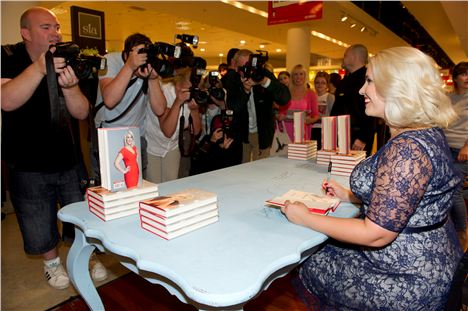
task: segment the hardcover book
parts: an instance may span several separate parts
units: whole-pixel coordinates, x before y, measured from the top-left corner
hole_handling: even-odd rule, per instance
[[[131,202],[136,200],[141,201],[154,197],[158,196],[158,185],[147,181],[143,179],[141,187],[122,191],[112,192],[101,186],[95,187],[91,187],[87,189],[87,197],[90,198],[91,197],[109,207],[122,204],[126,202]]]
[[[141,147],[139,127],[119,127],[117,128],[98,128],[98,135],[99,155],[101,179],[101,186],[113,192],[136,188],[142,185],[141,160]]]
[[[281,196],[266,200],[266,204],[278,207],[283,207],[285,203],[288,199],[291,203],[296,201],[301,202],[307,206],[310,212],[325,215],[330,211],[334,211],[340,203],[339,199],[329,197],[322,195],[318,195],[313,193],[296,190],[290,190]]]
[[[195,224],[206,220],[218,216],[218,211],[219,210],[216,209],[206,212],[186,218],[170,224],[164,224],[160,222],[158,218],[152,218],[148,217],[141,213],[140,212],[140,217],[141,221],[148,224],[157,229],[167,233],[173,232],[181,229],[185,227],[191,226]]]
[[[338,137],[337,135],[338,141],[338,146],[337,150],[339,154],[348,154],[351,149],[351,142],[350,119],[350,115],[342,115],[337,117],[337,129]]]
[[[158,197],[140,202],[140,207],[160,216],[168,217],[180,214],[210,204],[217,202],[217,197],[215,193],[210,192],[200,189],[190,188],[178,192]]]
[[[140,216],[144,216],[148,218],[165,226],[170,226],[175,223],[186,220],[186,219],[197,216],[203,214],[211,212],[218,209],[217,204],[213,203],[189,211],[184,213],[169,217],[165,217],[148,210],[144,208],[139,208],[139,212]]]
[[[192,225],[181,228],[181,229],[170,232],[166,232],[158,229],[150,224],[147,223],[142,221],[141,223],[141,227],[146,230],[163,238],[167,240],[169,240],[177,237],[200,228],[201,228],[218,221],[219,217],[217,216],[213,216],[215,217],[212,217],[196,223]]]
[[[89,208],[90,212],[94,214],[99,218],[104,221],[108,221],[136,214],[138,213],[138,210],[136,209],[132,209],[108,215],[101,212],[101,211],[90,206]]]

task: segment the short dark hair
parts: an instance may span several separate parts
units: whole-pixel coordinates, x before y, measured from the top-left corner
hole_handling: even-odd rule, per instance
[[[333,84],[336,88],[340,83],[342,78],[341,77],[338,73],[330,73],[329,78],[329,83]]]
[[[239,50],[238,48],[232,48],[228,51],[227,56],[227,62],[228,66],[230,65],[231,61],[232,60],[234,56]]]
[[[135,33],[127,37],[124,43],[124,52],[129,53],[132,49],[132,48],[141,44],[150,44],[152,43],[149,37],[140,33]]]
[[[468,72],[468,62],[461,62],[454,66],[452,73],[452,78],[454,85],[455,89],[458,89],[459,86],[458,86],[456,81],[455,80],[457,76],[462,74]]]

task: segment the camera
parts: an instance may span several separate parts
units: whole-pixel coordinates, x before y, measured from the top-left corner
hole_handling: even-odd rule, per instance
[[[243,66],[238,67],[238,71],[241,76],[245,78],[251,78],[254,82],[258,82],[262,81],[265,76],[265,67],[264,69],[265,64],[268,60],[268,51],[257,50],[258,54],[249,54],[249,61]]]
[[[204,91],[199,88],[195,86],[192,86],[190,89],[190,99],[188,100],[194,99],[196,103],[200,106],[204,106],[208,104],[209,99],[209,95],[208,92]]]
[[[191,45],[196,49],[199,41],[199,37],[195,35],[181,34],[177,34],[175,37],[175,38],[180,40],[185,43],[187,43]]]
[[[225,109],[221,111],[221,120],[223,133],[228,137],[233,137],[232,128],[232,126],[234,114],[233,110],[227,109]]]
[[[144,47],[138,51],[139,54],[146,53],[148,58],[147,59],[147,64],[151,64],[154,70],[163,78],[169,77],[173,75],[174,69],[172,64],[167,57],[174,58],[179,58],[181,54],[181,47],[162,42],[156,42],[153,44],[149,44]]]
[[[217,100],[224,100],[225,96],[225,92],[223,88],[218,88],[219,82],[219,72],[217,71],[211,71],[208,77],[208,81],[210,86],[208,89],[208,93]]]
[[[99,70],[105,70],[107,63],[105,58],[99,55],[85,55],[81,53],[80,48],[76,43],[70,42],[61,42],[56,44],[55,45],[56,49],[52,56],[57,57],[61,57],[65,59],[67,65],[71,66],[76,75],[78,79],[88,78],[91,74],[95,73]]]

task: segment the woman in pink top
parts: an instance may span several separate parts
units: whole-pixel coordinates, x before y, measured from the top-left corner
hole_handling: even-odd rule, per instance
[[[310,139],[312,125],[319,120],[317,95],[307,87],[307,73],[303,66],[299,64],[292,69],[291,76],[291,81],[289,86],[291,94],[291,99],[288,105],[284,106],[280,109],[278,119],[280,120],[284,120],[287,132],[293,142],[295,141],[294,136],[294,129],[293,118],[294,112],[303,111],[307,112],[305,120],[306,126],[304,134],[306,140]]]

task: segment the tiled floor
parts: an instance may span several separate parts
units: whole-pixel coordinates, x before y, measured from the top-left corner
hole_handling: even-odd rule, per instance
[[[48,285],[43,275],[43,261],[41,257],[37,256],[29,256],[24,253],[22,239],[15,215],[11,207],[7,203],[2,209],[3,212],[7,213],[6,217],[1,223],[1,310],[18,311],[25,311],[46,310],[78,294],[71,284],[68,289],[62,290],[55,290]],[[109,278],[102,282],[98,282],[94,285],[98,286],[108,282],[128,272],[128,270],[121,265],[110,255],[103,254],[98,257],[108,269],[109,274]],[[66,258],[70,245],[66,245],[61,243],[59,249],[61,259],[66,265]]]

